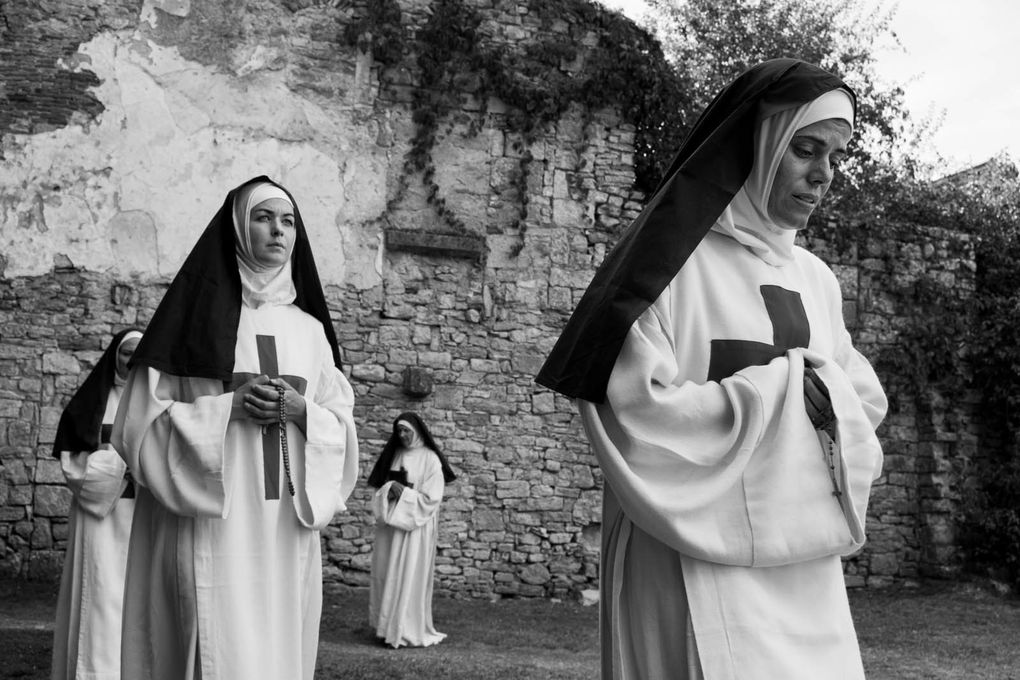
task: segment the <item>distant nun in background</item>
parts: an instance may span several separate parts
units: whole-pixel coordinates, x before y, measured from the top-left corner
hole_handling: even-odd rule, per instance
[[[126,464],[110,444],[110,435],[128,372],[128,363],[142,336],[138,329],[125,329],[116,334],[96,365],[65,407],[59,422],[52,454],[59,459],[72,498],[68,521],[68,538],[55,622],[51,677],[55,680],[89,679],[96,680],[115,680],[120,678],[121,617],[126,563],[134,506],[134,489]]]
[[[395,648],[403,646],[423,647],[440,643],[447,636],[435,630],[432,613],[433,582],[439,523],[439,511],[446,485],[455,480],[456,476],[421,418],[416,413],[404,412],[394,421],[391,434],[367,481],[376,490],[372,503],[373,515],[376,521],[373,549],[370,597],[370,622],[380,639]]]
[[[882,454],[875,432],[886,411],[886,397],[868,361],[854,348],[842,317],[842,298],[837,280],[825,263],[793,243],[828,189],[837,163],[845,156],[855,121],[855,95],[839,78],[804,62],[779,58],[749,69],[719,93],[692,129],[661,186],[600,267],[537,378],[539,383],[576,400],[585,430],[605,477],[601,566],[602,675],[606,680],[707,679],[860,680],[864,675],[839,559],[861,548],[871,484],[880,473]]]
[[[136,353],[112,438],[138,480],[137,509],[128,562],[122,659],[124,678],[172,680],[312,680],[315,668],[322,599],[321,531],[344,506],[357,480],[358,446],[353,418],[354,392],[341,370],[339,350],[301,216],[292,195],[266,177],[257,177],[230,191],[164,296]]]

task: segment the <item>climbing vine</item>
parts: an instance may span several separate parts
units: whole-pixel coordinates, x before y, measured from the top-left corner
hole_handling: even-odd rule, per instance
[[[665,59],[656,40],[623,17],[584,0],[557,0],[532,4],[540,24],[524,40],[498,40],[498,29],[486,23],[480,11],[462,0],[438,0],[431,4],[429,17],[412,41],[393,30],[400,22],[399,6],[388,0],[361,15],[345,29],[345,40],[390,66],[398,52],[406,66],[418,73],[411,114],[416,128],[406,155],[401,180],[390,207],[402,199],[410,176],[418,175],[426,188],[428,201],[448,227],[462,233],[468,228],[447,205],[436,182],[432,151],[441,135],[442,124],[463,111],[465,98],[472,97],[480,106],[468,134],[479,131],[484,121],[490,96],[506,104],[505,126],[519,164],[511,181],[518,195],[519,211],[513,226],[520,238],[516,251],[522,246],[528,217],[528,178],[534,159],[530,149],[546,125],[557,121],[571,105],[580,105],[585,116],[603,107],[614,106],[635,129],[636,188],[650,191],[657,183],[686,130],[686,121],[677,119],[676,111],[689,109],[682,80]]]
[[[343,41],[350,46],[356,47],[363,53],[371,53],[375,61],[385,65],[398,64],[403,57],[406,42],[401,20],[402,14],[399,3],[395,0],[372,0],[363,9],[363,13],[343,28]]]
[[[958,404],[969,390],[980,397],[980,420],[983,427],[982,454],[972,468],[959,515],[960,539],[971,568],[994,575],[1020,589],[1020,268],[1020,185],[1014,172],[1012,176],[973,181],[918,184],[898,190],[895,211],[916,223],[932,225],[971,234],[975,245],[976,289],[964,296],[956,285],[924,277],[902,292],[904,302],[915,307],[910,324],[899,331],[895,348],[887,355],[897,374],[907,378],[920,409],[930,409],[932,395],[939,394],[945,403]]]

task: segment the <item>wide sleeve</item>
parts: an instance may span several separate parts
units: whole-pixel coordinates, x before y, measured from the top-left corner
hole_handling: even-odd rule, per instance
[[[61,452],[61,467],[68,486],[75,498],[78,507],[86,512],[100,518],[106,517],[112,510],[125,489],[127,483],[125,479],[126,463],[108,444],[93,452]]]
[[[438,511],[444,494],[445,484],[440,461],[435,455],[429,455],[427,460],[424,478],[415,488],[405,487],[397,501],[389,500],[389,490],[393,482],[386,482],[375,494],[373,501],[373,513],[377,521],[405,531],[412,531],[431,521]]]
[[[877,441],[859,403],[847,397],[849,382],[836,364],[797,348],[763,366],[752,366],[718,382],[698,383],[678,380],[677,354],[669,333],[667,304],[660,299],[634,323],[617,359],[603,405],[578,401],[582,420],[605,477],[630,520],[680,553],[708,561],[739,566],[774,566],[851,552],[863,545],[863,518],[850,498],[867,497]],[[845,424],[840,435],[856,453],[867,452],[868,488],[844,488],[844,497],[834,495],[827,454],[804,409],[803,382],[805,360],[816,366],[836,397]],[[843,465],[858,486],[862,477],[856,467]]]
[[[324,361],[315,396],[306,400],[307,419],[304,445],[292,451],[296,491],[295,506],[300,522],[308,528],[320,529],[328,524],[336,513],[346,510],[345,502],[353,490],[358,476],[359,449],[353,415],[354,395],[349,380],[329,361]],[[289,426],[289,435],[298,432],[293,426]]]
[[[229,511],[230,489],[226,483],[235,451],[224,445],[234,394],[223,392],[222,383],[208,379],[176,377],[144,366],[131,371],[120,402],[110,441],[123,458],[137,483],[149,490],[158,501],[173,513],[184,516],[226,517]]]

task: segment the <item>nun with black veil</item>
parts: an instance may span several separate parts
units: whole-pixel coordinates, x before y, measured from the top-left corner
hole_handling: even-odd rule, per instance
[[[110,443],[110,435],[128,373],[128,363],[143,334],[137,328],[127,328],[115,334],[98,362],[69,401],[61,415],[52,454],[59,459],[72,499],[68,519],[68,537],[55,620],[51,679],[58,680],[81,678],[120,678],[121,622],[123,591],[129,540],[134,509],[134,488],[126,464]]]
[[[882,453],[875,431],[886,411],[886,397],[870,364],[854,347],[842,317],[842,295],[835,274],[819,259],[794,243],[827,191],[851,138],[856,119],[856,95],[841,79],[817,67],[794,59],[775,59],[750,68],[722,90],[700,117],[655,194],[600,267],[536,379],[541,384],[573,399],[605,479],[600,580],[603,679],[863,679],[864,672],[844,584],[841,558],[862,548],[869,492],[881,469]]]
[[[380,640],[395,648],[403,646],[422,647],[437,644],[447,636],[435,630],[432,613],[432,594],[439,521],[439,511],[446,485],[454,481],[456,476],[423,420],[414,412],[404,412],[393,423],[391,433],[369,476],[368,485],[376,489],[372,502],[373,515],[376,522],[373,546],[370,598],[370,623]]]
[[[112,439],[134,474],[138,488],[125,591],[122,667],[125,678],[310,680],[314,676],[322,598],[320,532],[344,506],[357,478],[358,446],[353,418],[353,390],[340,369],[340,354],[302,218],[292,194],[266,177],[257,177],[230,191],[166,292],[135,354]]]

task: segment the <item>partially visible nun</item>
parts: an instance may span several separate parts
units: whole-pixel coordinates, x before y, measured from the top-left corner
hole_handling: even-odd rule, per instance
[[[122,667],[123,677],[155,679],[312,679],[315,668],[322,598],[320,532],[345,505],[357,479],[358,447],[353,416],[353,390],[341,370],[339,349],[300,212],[289,191],[265,177],[257,177],[230,191],[167,291],[136,351],[112,439],[134,473],[138,488],[125,591]]]
[[[853,133],[856,101],[851,88],[817,66],[781,58],[750,68],[715,97],[684,143],[665,180],[597,272],[536,380],[573,399],[605,478],[600,581],[603,679],[861,679],[865,677],[844,583],[841,558],[862,548],[869,489],[881,472],[882,452],[875,430],[886,413],[886,397],[868,361],[855,349],[842,319],[842,297],[836,277],[822,261],[794,243],[826,193]]]
[[[432,610],[433,582],[439,523],[439,511],[446,485],[455,480],[456,476],[421,418],[413,412],[404,412],[394,421],[391,434],[371,472],[368,482],[376,491],[371,505],[376,522],[370,588],[370,623],[379,639],[396,649],[402,646],[423,647],[440,643],[447,636],[434,628]]]
[[[116,334],[93,369],[65,407],[59,422],[52,454],[59,459],[72,498],[68,521],[68,537],[55,621],[51,677],[55,680],[86,678],[113,680],[120,678],[120,649],[122,602],[128,547],[134,509],[134,488],[125,463],[110,444],[110,434],[128,373],[128,363],[143,334],[138,329],[128,328]]]

